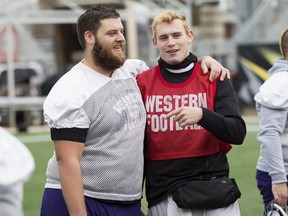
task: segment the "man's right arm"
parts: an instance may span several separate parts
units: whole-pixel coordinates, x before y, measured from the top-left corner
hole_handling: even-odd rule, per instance
[[[58,140],[54,142],[55,152],[58,164],[61,184],[62,191],[70,216],[87,216],[84,198],[83,185],[81,172],[80,165],[80,161],[84,147],[84,143],[70,141]]]
[[[286,171],[285,170],[283,155],[282,143],[280,135],[282,134],[286,124],[287,118],[287,111],[284,109],[273,109],[262,105],[259,111],[259,131],[257,139],[260,143],[262,150],[262,156],[266,162],[269,173],[272,179],[272,190],[274,197],[274,202],[283,206],[287,201],[288,196]]]

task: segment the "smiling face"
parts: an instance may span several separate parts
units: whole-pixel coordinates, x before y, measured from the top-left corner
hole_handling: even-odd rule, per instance
[[[92,56],[95,64],[110,70],[114,70],[122,66],[126,59],[126,53],[125,55],[126,48],[126,44],[124,34],[123,36],[124,29],[120,18],[108,18],[101,21],[101,25],[95,36],[95,42],[92,51]]]
[[[153,43],[155,47],[159,49],[160,56],[163,60],[169,64],[174,65],[179,63],[183,61],[189,54],[189,45],[193,39],[193,31],[186,31],[183,24],[183,21],[179,19],[175,19],[170,22],[163,22],[156,25],[155,29],[155,33],[153,39]]]

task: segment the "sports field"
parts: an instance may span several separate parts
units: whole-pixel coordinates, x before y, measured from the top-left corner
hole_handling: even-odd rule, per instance
[[[235,178],[242,193],[242,195],[239,201],[242,216],[262,216],[262,207],[261,198],[256,187],[255,176],[255,167],[259,152],[259,144],[257,143],[256,136],[258,128],[255,119],[245,119],[247,125],[248,133],[244,143],[240,146],[234,146],[228,155],[230,164],[231,175],[230,176]],[[49,135],[47,131],[42,131],[38,132],[33,132],[25,134],[16,134],[17,137],[25,143],[32,153],[34,157],[36,165],[36,168],[30,180],[25,184],[24,197],[24,204],[25,216],[39,216],[42,194],[45,181],[45,174],[47,162],[51,155],[53,150],[52,144],[49,140]],[[143,211],[146,212],[147,210],[145,199],[143,199]]]

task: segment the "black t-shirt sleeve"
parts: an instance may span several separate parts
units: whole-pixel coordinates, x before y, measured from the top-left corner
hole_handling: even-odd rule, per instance
[[[50,130],[51,134],[51,139],[54,140],[63,140],[79,142],[85,143],[88,130],[88,128],[63,128],[59,129],[55,128],[51,128]]]
[[[202,108],[203,112],[203,116],[199,123],[202,127],[208,130],[214,135],[218,138],[226,142],[234,144],[241,144],[246,136],[246,125],[240,114],[237,99],[231,82],[227,78],[223,81],[217,81],[217,89],[215,101],[215,111],[207,110],[209,109]]]

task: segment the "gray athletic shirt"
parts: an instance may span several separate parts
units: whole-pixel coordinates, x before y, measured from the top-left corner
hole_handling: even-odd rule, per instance
[[[47,97],[44,103],[44,118],[50,128],[89,128],[80,164],[82,172],[84,191],[85,196],[108,200],[125,201],[137,200],[141,198],[143,171],[143,145],[146,115],[140,92],[136,83],[135,76],[148,68],[144,62],[139,60],[127,60],[122,67],[114,71],[112,77],[105,76],[93,70],[81,62],[76,65],[59,80],[54,86]],[[61,188],[58,167],[54,151],[53,157],[49,160],[46,173],[47,177],[45,188]]]
[[[258,112],[259,122],[259,131],[257,138],[260,144],[260,155],[257,164],[257,169],[266,172],[268,172],[272,179],[272,184],[287,182],[288,168],[288,90],[288,72],[279,70],[267,80],[263,84],[254,98],[256,102],[256,107]]]

